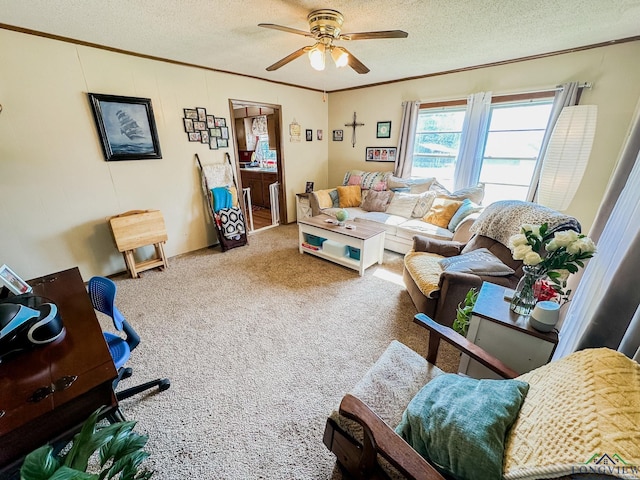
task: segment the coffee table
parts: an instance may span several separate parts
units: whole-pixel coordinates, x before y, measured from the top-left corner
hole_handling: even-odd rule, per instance
[[[383,264],[383,257],[385,233],[384,229],[347,221],[344,226],[328,223],[327,219],[335,221],[335,218],[323,214],[298,220],[299,232],[299,253],[308,253],[358,271],[362,277],[364,270],[375,263]],[[346,252],[342,254],[319,246],[310,245],[305,234],[312,235],[326,239],[346,247],[352,247],[360,250],[360,259],[352,258]],[[351,229],[347,228],[348,224],[356,228]]]

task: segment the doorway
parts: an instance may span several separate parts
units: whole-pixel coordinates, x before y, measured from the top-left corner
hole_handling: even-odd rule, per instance
[[[284,162],[281,139],[281,106],[252,101],[237,100],[231,99],[230,104],[231,126],[233,133],[236,162],[236,174],[240,188],[239,193],[250,231],[256,231],[287,223],[286,212],[286,199],[284,183]]]

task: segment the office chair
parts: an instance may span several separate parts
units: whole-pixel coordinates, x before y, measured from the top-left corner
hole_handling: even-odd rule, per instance
[[[92,277],[88,284],[88,290],[94,309],[110,316],[113,320],[114,327],[120,332],[125,332],[125,338],[108,332],[103,333],[119,376],[113,382],[114,391],[120,380],[132,376],[132,369],[124,366],[130,356],[131,352],[140,342],[140,338],[115,305],[116,287],[115,283],[106,277]],[[165,378],[151,381],[117,392],[116,399],[123,400],[148,389],[158,386],[160,391],[167,390],[170,386],[170,380]]]

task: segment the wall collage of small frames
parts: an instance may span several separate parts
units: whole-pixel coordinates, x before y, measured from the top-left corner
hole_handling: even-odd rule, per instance
[[[225,118],[207,114],[206,109],[201,107],[194,108],[184,108],[184,128],[190,142],[197,142],[209,145],[209,148],[213,150],[220,148],[227,148],[229,145],[229,131]]]

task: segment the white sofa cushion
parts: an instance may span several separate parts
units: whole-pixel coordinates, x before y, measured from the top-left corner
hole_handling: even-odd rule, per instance
[[[453,239],[453,233],[447,229],[435,226],[436,225],[429,224],[419,219],[412,219],[398,225],[397,232],[397,236],[403,238],[411,240],[416,235],[425,235],[440,239],[449,240]]]

